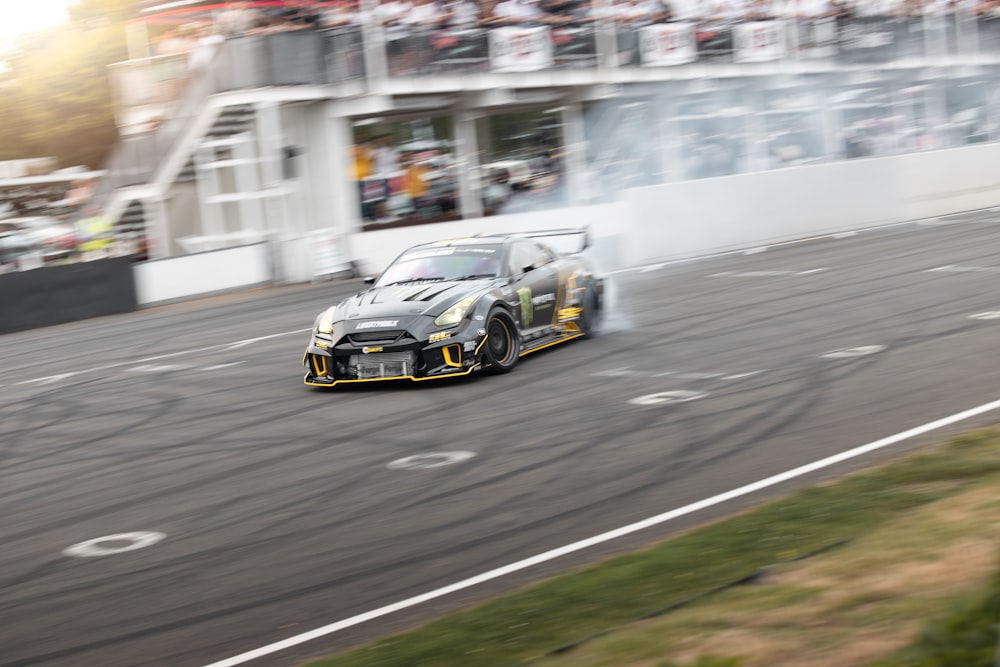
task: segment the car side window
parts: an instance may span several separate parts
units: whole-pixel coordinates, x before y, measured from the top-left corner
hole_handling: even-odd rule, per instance
[[[529,254],[527,244],[520,242],[516,242],[511,246],[508,263],[511,275],[517,277],[524,273],[524,268],[532,262]]]
[[[524,241],[515,243],[511,248],[509,264],[512,275],[518,276],[524,273],[524,268],[530,266],[534,269],[547,265],[555,260],[555,256],[548,249],[541,245],[531,242]]]
[[[535,244],[534,246],[538,253],[540,259],[537,266],[545,265],[555,261],[556,257],[554,253],[547,246],[540,244]]]

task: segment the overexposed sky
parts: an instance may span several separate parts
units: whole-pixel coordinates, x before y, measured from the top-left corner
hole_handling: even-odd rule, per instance
[[[66,6],[75,4],[77,0],[0,0],[0,47],[8,45],[13,38],[20,34],[48,27],[62,23],[67,20]]]

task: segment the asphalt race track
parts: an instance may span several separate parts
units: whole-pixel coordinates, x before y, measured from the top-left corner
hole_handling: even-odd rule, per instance
[[[732,489],[1000,398],[1000,213],[985,212],[616,274],[606,334],[528,355],[511,375],[397,385],[378,383],[324,391],[302,386],[300,360],[313,318],[324,306],[360,287],[358,281],[267,289],[0,337],[0,664],[200,667]],[[801,484],[942,439],[951,433],[1000,420],[1000,412],[991,411],[834,468],[367,623],[255,661],[253,665],[285,665],[352,645],[603,555],[633,547]],[[64,551],[82,543],[84,558]]]

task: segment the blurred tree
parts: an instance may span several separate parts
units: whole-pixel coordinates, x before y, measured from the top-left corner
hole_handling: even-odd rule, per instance
[[[12,53],[2,55],[0,74],[0,160],[54,156],[60,167],[81,165],[99,169],[118,138],[113,112],[107,65],[127,59],[125,28],[126,20],[134,15],[134,0],[79,0],[68,8],[70,17],[68,23],[20,36]]]

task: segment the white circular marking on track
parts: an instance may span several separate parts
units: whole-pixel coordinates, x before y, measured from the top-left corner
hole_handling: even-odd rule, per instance
[[[968,316],[972,319],[983,320],[987,320],[1000,319],[1000,311],[989,311],[975,314]]]
[[[415,455],[395,460],[387,464],[387,468],[408,470],[417,469],[427,469],[440,467],[462,462],[470,459],[476,456],[475,452],[463,451],[452,451],[450,452],[433,452]]]
[[[875,354],[883,351],[888,348],[883,345],[872,345],[835,350],[821,355],[822,358],[838,359],[843,358],[851,358]]]
[[[691,401],[702,398],[709,394],[703,392],[679,390],[667,391],[650,394],[630,399],[628,403],[641,406],[660,405],[673,404]]]
[[[163,533],[142,531],[110,535],[96,538],[73,545],[63,550],[63,555],[75,557],[97,557],[113,555],[144,548],[159,542],[167,536]],[[105,542],[116,543],[126,543],[118,546],[100,546]]]

